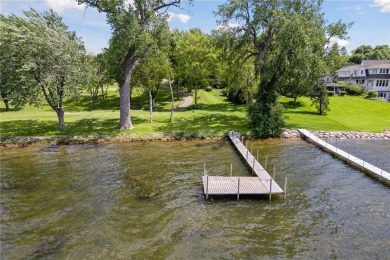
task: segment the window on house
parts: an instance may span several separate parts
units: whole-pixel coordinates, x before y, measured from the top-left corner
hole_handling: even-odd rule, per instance
[[[363,74],[363,70],[361,70],[361,74]]]
[[[386,69],[386,74],[390,73],[389,72],[389,69]]]
[[[388,87],[389,85],[389,80],[387,80],[384,82],[384,86]]]
[[[356,81],[357,85],[359,82],[357,79]]]
[[[366,83],[365,82],[365,80],[362,80],[362,84]]]
[[[373,73],[377,73],[377,69],[375,69],[374,68]]]

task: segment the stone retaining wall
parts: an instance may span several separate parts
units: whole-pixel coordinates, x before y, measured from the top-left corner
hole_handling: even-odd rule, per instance
[[[383,140],[390,140],[390,131],[388,130],[387,130],[383,133],[374,133],[358,132],[354,132],[332,131],[313,131],[311,132],[320,138],[325,139],[362,139]],[[285,130],[282,136],[285,138],[300,138],[300,133],[296,130]]]

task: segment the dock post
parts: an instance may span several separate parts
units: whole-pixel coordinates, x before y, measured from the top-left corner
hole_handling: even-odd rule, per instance
[[[206,171],[206,164],[204,160],[204,175]]]
[[[244,144],[244,137],[242,135],[241,143]]]
[[[265,166],[264,168],[266,171],[267,166],[268,156],[267,154],[265,162]]]
[[[251,144],[251,153],[253,156],[253,144]]]
[[[269,199],[271,202],[272,198],[272,183],[273,179],[271,177],[270,182],[270,188]]]
[[[230,172],[230,176],[232,176],[233,167],[233,163],[231,163]]]
[[[248,155],[249,151],[247,149],[246,158],[246,163],[248,166]]]
[[[255,169],[255,159],[253,155],[253,164],[252,171],[252,175],[254,175]]]
[[[209,177],[207,174],[206,179],[206,201],[208,198],[208,189]]]
[[[276,166],[274,166],[273,175],[273,179],[275,179],[276,170]]]
[[[238,178],[238,182],[237,191],[237,199],[239,202],[239,198],[240,184],[240,178]]]
[[[247,139],[245,143],[245,147],[248,151],[248,140]]]
[[[257,154],[256,159],[258,162],[259,158],[259,150],[257,150]]]
[[[286,199],[287,189],[287,177],[285,177],[284,190],[284,201]]]

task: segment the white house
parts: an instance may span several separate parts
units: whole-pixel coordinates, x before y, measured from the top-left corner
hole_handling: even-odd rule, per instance
[[[333,81],[333,77],[331,75],[327,75],[322,79],[325,81],[326,87],[328,91],[334,91],[332,92],[336,95],[340,95],[341,91],[345,91],[345,86],[340,84],[334,83]]]
[[[363,86],[368,90],[374,90],[378,92],[378,97],[386,100],[390,102],[390,60],[363,60],[361,64],[352,66],[345,67],[338,70],[336,78],[351,84],[359,84]]]

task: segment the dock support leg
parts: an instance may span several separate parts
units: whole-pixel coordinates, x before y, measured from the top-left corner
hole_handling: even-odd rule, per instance
[[[204,174],[205,176],[206,168],[206,163],[204,161]]]
[[[240,178],[238,178],[238,182],[237,191],[237,199],[239,202],[239,198],[240,184]]]
[[[253,155],[253,164],[252,171],[252,175],[254,175],[255,169],[255,159]]]
[[[267,168],[268,156],[266,156],[264,169],[266,170]]]
[[[259,150],[257,150],[257,153],[256,160],[259,161]]]
[[[253,144],[251,144],[251,153],[253,156]]]
[[[272,198],[272,185],[273,179],[270,179],[270,188],[269,199],[271,202]]]
[[[231,163],[230,172],[230,176],[232,176],[233,168],[233,163]]]
[[[273,179],[275,179],[276,171],[276,166],[274,166],[273,175]]]
[[[287,177],[285,177],[284,190],[284,201],[286,199],[287,191]]]
[[[206,201],[208,198],[208,189],[209,177],[207,174],[206,179]]]
[[[246,158],[246,163],[248,166],[248,157],[249,151],[247,149]]]

